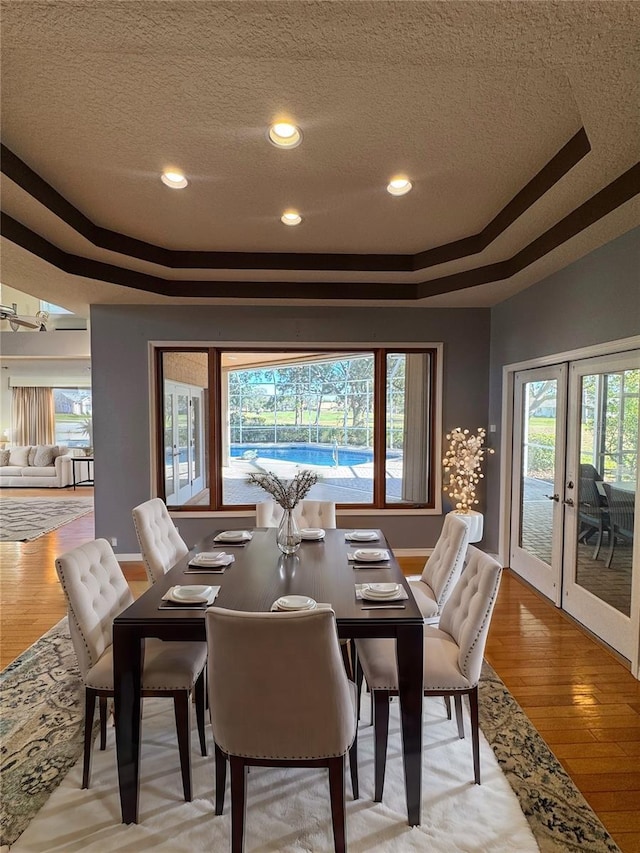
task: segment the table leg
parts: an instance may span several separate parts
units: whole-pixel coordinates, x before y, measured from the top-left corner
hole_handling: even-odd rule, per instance
[[[113,638],[116,748],[122,818],[123,823],[137,823],[138,819],[141,711],[141,673],[144,654],[144,638],[125,626],[114,624]],[[137,655],[135,649],[140,650]]]
[[[403,748],[403,752],[408,822],[411,826],[421,824],[422,742],[423,664],[423,625],[413,625],[399,628],[397,636],[397,658],[399,682],[398,681]]]

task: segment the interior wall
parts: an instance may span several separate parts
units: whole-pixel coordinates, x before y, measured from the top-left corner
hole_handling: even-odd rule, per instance
[[[490,313],[488,309],[318,308],[207,306],[99,306],[91,307],[95,468],[96,536],[118,539],[118,553],[134,553],[139,550],[131,518],[131,509],[152,496],[150,451],[149,342],[234,343],[245,345],[300,343],[311,346],[334,343],[339,346],[444,342],[443,433],[455,426],[486,426],[489,367]],[[426,549],[434,545],[442,525],[442,516],[382,516],[348,517],[349,526],[382,526],[393,547]],[[222,522],[216,519],[186,519],[180,519],[180,532],[190,545]],[[234,527],[244,522],[234,518]],[[253,515],[244,523],[253,524]]]
[[[487,459],[487,513],[489,525],[485,527],[484,547],[497,551],[500,492],[499,484],[502,399],[502,366],[640,335],[640,228],[631,231],[491,309],[491,339],[489,423],[497,426],[492,442],[497,452]]]

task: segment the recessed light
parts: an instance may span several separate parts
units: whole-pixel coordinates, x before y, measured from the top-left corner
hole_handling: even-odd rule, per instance
[[[298,127],[288,122],[278,122],[271,125],[268,132],[268,138],[271,143],[277,147],[284,148],[294,148],[298,146],[302,140],[302,133]]]
[[[188,181],[182,173],[174,170],[167,170],[161,174],[161,181],[168,187],[176,189],[184,188],[188,185]]]
[[[285,211],[280,218],[282,223],[289,226],[293,226],[298,225],[302,222],[302,218],[300,214],[296,211]]]
[[[387,187],[387,191],[392,195],[397,196],[401,196],[407,194],[412,188],[412,183],[405,177],[398,177],[391,180]]]

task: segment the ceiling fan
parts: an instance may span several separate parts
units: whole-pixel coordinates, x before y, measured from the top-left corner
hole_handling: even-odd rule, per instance
[[[0,305],[0,320],[7,320],[12,330],[17,331],[19,327],[31,329],[39,329],[42,325],[42,320],[38,317],[31,317],[21,316],[17,314],[17,306],[15,303],[11,306]]]

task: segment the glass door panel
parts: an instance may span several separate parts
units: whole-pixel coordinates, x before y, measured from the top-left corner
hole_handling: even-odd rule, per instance
[[[567,512],[564,570],[564,608],[627,658],[631,658],[633,573],[633,562],[639,426],[638,407],[640,396],[640,353],[630,353],[599,359],[591,359],[571,364],[570,420],[575,417],[576,427],[569,436],[569,476],[576,474],[577,494],[575,507]]]
[[[178,502],[181,503],[191,496],[190,481],[190,417],[189,394],[178,390],[176,397],[176,418],[177,428],[176,432],[178,461]]]
[[[164,450],[165,494],[167,504],[175,503],[176,499],[176,481],[174,471],[174,397],[173,388],[169,383],[165,383],[164,396]]]
[[[191,406],[191,434],[192,468],[191,476],[192,494],[195,495],[204,489],[205,484],[204,471],[204,439],[203,416],[203,404],[204,390],[192,389]]]
[[[516,373],[514,391],[514,453],[512,483],[513,500],[512,505],[510,566],[555,603],[559,603],[562,550],[562,528],[564,484],[564,456],[566,421],[566,364],[552,367]]]

